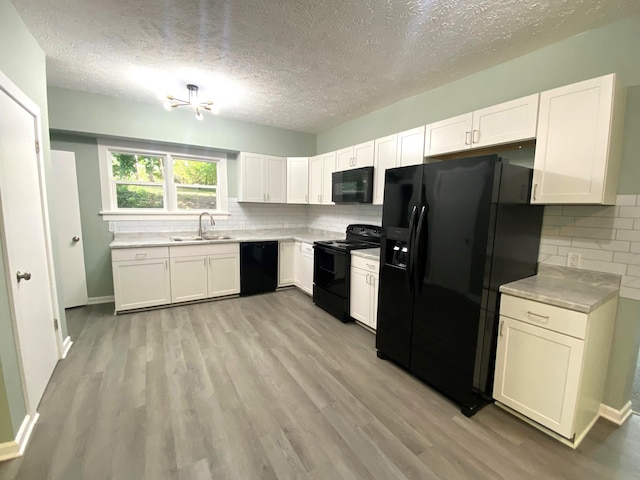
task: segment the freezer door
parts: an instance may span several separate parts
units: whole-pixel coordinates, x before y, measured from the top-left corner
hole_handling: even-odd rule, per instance
[[[417,218],[423,199],[422,183],[423,173],[423,165],[390,169],[386,172],[383,210],[381,248],[381,261],[379,287],[376,347],[378,351],[408,369],[409,365],[413,310],[413,287],[410,266],[413,251],[412,242],[417,222]]]

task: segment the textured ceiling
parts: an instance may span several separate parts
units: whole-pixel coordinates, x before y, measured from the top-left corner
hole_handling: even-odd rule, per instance
[[[314,133],[399,100],[457,79],[578,33],[640,12],[640,0],[401,0],[106,0],[11,0],[46,54],[49,85],[109,95],[123,99],[160,104],[159,96],[169,93],[185,98],[187,82],[201,85],[200,99],[217,101],[221,116]]]

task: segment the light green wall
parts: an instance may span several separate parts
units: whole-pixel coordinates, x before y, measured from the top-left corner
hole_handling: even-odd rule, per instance
[[[640,86],[635,86],[627,88],[627,102],[626,106],[621,169],[618,188],[618,194],[640,194],[640,90]]]
[[[14,433],[10,419],[10,407],[6,395],[0,395],[0,444],[4,441],[9,441],[14,438]],[[0,392],[5,392],[6,390],[1,361],[0,364]]]
[[[322,132],[317,137],[317,153],[323,153],[464,113],[559,86],[609,73],[616,72],[624,85],[640,85],[640,61],[637,56],[640,43],[640,16],[635,16],[623,21],[581,34],[456,81],[398,102]]]
[[[129,138],[214,148],[229,151],[246,151],[285,156],[307,156],[315,153],[316,145],[316,135],[229,119],[207,114],[202,121],[196,120],[192,111],[186,110],[165,111],[159,101],[157,105],[129,102],[105,96],[52,87],[49,90],[49,101],[50,123],[52,130],[87,134],[97,137],[112,137]]]
[[[51,175],[47,94],[46,87],[45,56],[12,5],[8,0],[0,0],[0,70],[24,93],[40,107],[42,126],[42,149],[44,158],[46,183],[50,184]],[[10,408],[10,419],[12,431],[16,433],[25,415],[24,400],[18,367],[17,358],[7,300],[7,287],[4,275],[0,275],[0,356],[3,372],[5,389],[0,390],[0,397],[5,396]],[[67,336],[65,311],[61,309],[58,313],[63,336]],[[53,234],[54,265],[59,265],[57,250],[57,239]],[[6,424],[7,419],[0,410],[0,425]],[[60,268],[56,268],[56,282],[60,286]],[[55,229],[55,218],[50,216],[51,226]],[[51,204],[51,189],[48,185],[47,194]],[[62,293],[59,289],[59,304],[62,305]],[[0,442],[14,439],[4,439],[0,437]]]

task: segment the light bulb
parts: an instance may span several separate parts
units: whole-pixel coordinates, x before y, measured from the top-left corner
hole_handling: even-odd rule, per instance
[[[203,115],[202,114],[198,108],[196,108],[196,119],[201,120],[203,119]]]
[[[166,100],[163,104],[164,109],[170,111],[172,108],[172,104],[170,100]]]
[[[211,110],[214,115],[218,115],[219,113],[219,107],[217,105],[213,105]]]

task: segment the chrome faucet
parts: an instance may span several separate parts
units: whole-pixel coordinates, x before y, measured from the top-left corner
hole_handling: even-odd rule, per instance
[[[203,229],[202,220],[203,216],[205,215],[209,216],[210,220],[212,226],[216,225],[215,224],[214,218],[212,216],[209,212],[202,212],[199,217],[199,226],[198,237],[202,237],[203,233]]]

